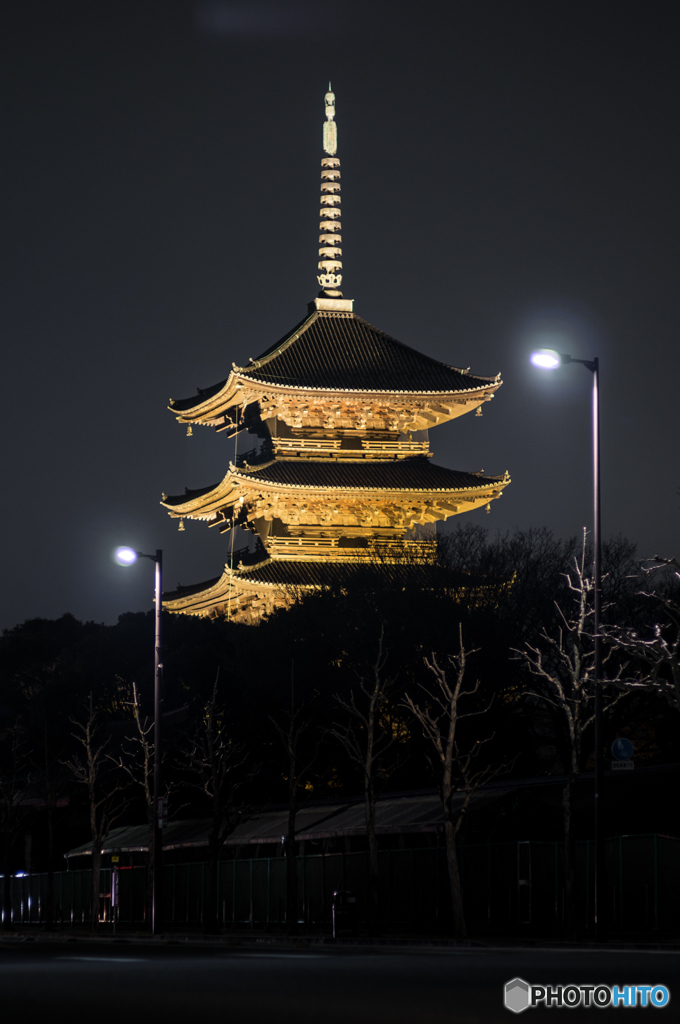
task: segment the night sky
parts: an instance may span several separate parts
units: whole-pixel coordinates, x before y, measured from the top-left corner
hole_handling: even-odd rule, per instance
[[[177,493],[222,479],[234,444],[202,427],[189,438],[165,405],[225,378],[232,365],[256,356],[301,319],[315,294],[323,98],[330,78],[336,95],[343,188],[344,291],[358,314],[402,341],[435,357],[484,375],[501,371],[505,384],[480,419],[470,415],[430,432],[436,462],[460,470],[510,471],[513,481],[491,510],[458,518],[496,530],[545,526],[566,537],[590,524],[590,373],[578,365],[543,374],[527,363],[537,339],[580,357],[602,359],[603,535],[624,534],[638,543],[640,555],[680,555],[678,219],[678,39],[676,3],[504,0],[428,3],[158,2],[7,1],[3,6],[0,67],[3,137],[2,626],[69,611],[80,618],[113,622],[121,612],[151,607],[152,564],[120,569],[110,559],[115,544],[164,549],[167,589],[218,575],[227,555],[227,540],[190,521],[182,534],[158,504],[162,492]]]

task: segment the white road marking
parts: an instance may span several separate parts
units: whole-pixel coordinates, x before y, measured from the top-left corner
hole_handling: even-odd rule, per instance
[[[146,962],[144,958],[115,957],[93,956],[61,956],[54,958],[60,960],[98,962],[117,963]]]
[[[289,959],[298,958],[302,959],[321,958],[326,958],[326,954],[289,953],[255,952],[250,953],[249,952],[230,954],[233,956],[253,958],[282,958]]]

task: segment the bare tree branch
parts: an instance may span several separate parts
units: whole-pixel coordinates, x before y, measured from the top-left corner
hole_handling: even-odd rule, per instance
[[[377,931],[379,924],[379,869],[376,827],[376,791],[378,782],[389,777],[404,756],[403,731],[395,716],[394,697],[397,676],[388,676],[385,671],[388,659],[388,653],[385,646],[385,627],[383,622],[380,629],[375,660],[367,674],[357,673],[357,687],[346,697],[336,694],[334,699],[341,716],[328,731],[344,749],[351,762],[357,766],[362,776],[365,816],[369,853],[369,918],[373,929]]]
[[[441,665],[434,653],[423,661],[435,681],[431,685],[419,684],[425,699],[421,702],[406,694],[403,704],[412,714],[421,727],[433,750],[430,762],[438,778],[440,795],[444,812],[447,861],[455,937],[465,939],[467,932],[463,905],[457,849],[457,835],[467,815],[471,800],[476,790],[501,772],[507,770],[507,765],[477,767],[483,747],[492,740],[494,736],[475,740],[470,748],[462,749],[459,743],[459,726],[463,720],[487,712],[492,702],[481,709],[466,711],[461,710],[461,703],[477,695],[481,684],[479,679],[469,686],[464,685],[469,657],[480,649],[466,650],[463,641],[462,624],[458,624],[458,654],[449,657],[447,666]],[[462,801],[455,799],[459,793],[464,793]]]
[[[113,770],[107,753],[110,737],[104,738],[100,713],[94,702],[94,695],[90,692],[86,705],[86,713],[83,719],[70,719],[75,728],[73,738],[82,750],[63,763],[70,771],[76,782],[87,788],[90,831],[92,842],[92,873],[91,926],[96,930],[99,922],[100,880],[102,844],[115,821],[125,812],[129,802],[125,794],[128,783],[120,781],[121,776]]]
[[[238,796],[240,790],[259,771],[259,766],[249,766],[245,745],[235,741],[230,731],[227,712],[219,697],[219,685],[220,671],[218,667],[210,697],[203,703],[193,735],[182,751],[181,767],[188,772],[191,786],[201,792],[207,799],[211,808],[211,825],[208,838],[208,879],[205,921],[207,931],[217,930],[217,868],[219,856],[225,840],[246,816],[248,810]]]
[[[572,570],[565,575],[568,590],[573,596],[573,608],[569,613],[556,603],[560,624],[554,636],[542,629],[536,642],[514,652],[541,686],[525,695],[558,710],[559,720],[567,736],[567,782],[564,789],[562,807],[565,848],[565,900],[566,930],[569,938],[574,938],[575,922],[573,914],[574,864],[573,835],[573,801],[576,784],[582,770],[584,735],[594,722],[595,685],[604,686],[603,680],[596,680],[593,636],[591,624],[594,582],[585,569],[586,535],[584,530],[581,556],[574,559]],[[611,710],[624,695],[615,691],[605,699],[603,709],[605,713]],[[608,685],[614,684],[623,670],[619,665],[613,678],[607,680]],[[606,665],[612,656],[609,651],[603,661]]]

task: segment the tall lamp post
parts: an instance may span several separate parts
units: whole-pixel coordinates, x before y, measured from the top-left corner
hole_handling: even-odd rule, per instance
[[[152,853],[152,886],[151,929],[153,935],[157,933],[159,922],[160,898],[160,880],[162,856],[161,830],[164,824],[165,810],[162,796],[161,759],[161,719],[162,675],[163,671],[161,643],[162,614],[162,550],[158,548],[153,556],[125,547],[118,547],[115,553],[115,558],[119,565],[128,566],[134,564],[138,558],[148,558],[155,563],[154,694],[154,744],[152,824],[153,828]]]
[[[592,469],[593,491],[593,573],[594,595],[593,618],[594,653],[594,736],[595,770],[594,805],[595,815],[594,828],[595,863],[594,918],[597,940],[605,938],[605,877],[606,873],[604,831],[604,805],[603,801],[604,779],[603,734],[603,700],[600,682],[601,678],[602,656],[600,628],[601,622],[601,524],[600,467],[599,386],[599,359],[586,360],[576,359],[551,349],[539,349],[531,354],[531,362],[536,367],[551,370],[568,363],[578,363],[585,366],[593,374],[592,405]]]

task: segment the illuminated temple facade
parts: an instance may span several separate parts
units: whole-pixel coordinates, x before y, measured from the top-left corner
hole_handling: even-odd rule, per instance
[[[321,181],[318,281],[322,291],[309,305],[306,317],[260,356],[241,368],[235,365],[225,380],[169,407],[181,424],[209,426],[237,441],[243,430],[260,438],[259,450],[235,456],[220,482],[177,496],[163,495],[163,504],[173,518],[201,520],[227,536],[227,565],[215,579],[164,594],[164,608],[172,612],[225,617],[251,623],[292,602],[299,594],[335,583],[367,563],[380,567],[426,567],[435,558],[436,523],[498,499],[510,479],[454,470],[432,464],[428,432],[435,426],[480,408],[502,385],[499,376],[483,377],[433,359],[402,344],[355,314],[352,299],[343,298],[340,181],[334,94],[326,94]],[[255,551],[234,551],[234,531],[239,527],[256,534]]]

